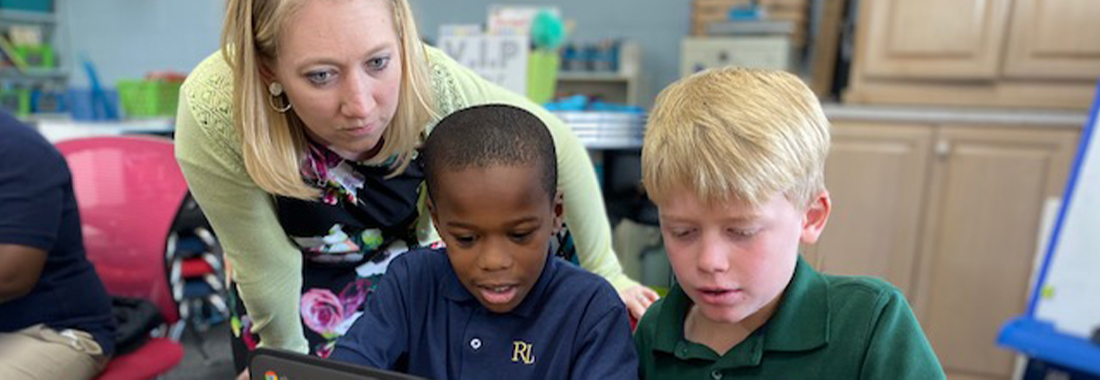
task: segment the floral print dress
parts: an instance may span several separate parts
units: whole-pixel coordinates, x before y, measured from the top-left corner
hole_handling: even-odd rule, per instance
[[[311,353],[325,358],[332,351],[336,339],[344,334],[362,313],[363,307],[392,259],[417,245],[415,227],[418,216],[419,193],[424,176],[420,161],[416,156],[404,172],[388,179],[390,163],[377,166],[362,165],[344,159],[323,147],[311,144],[301,176],[309,183],[324,191],[320,200],[314,201],[276,197],[277,211],[281,226],[303,253],[301,318]],[[259,336],[250,332],[251,322],[232,285],[234,309],[231,321],[234,337],[234,357],[242,359],[259,343]]]

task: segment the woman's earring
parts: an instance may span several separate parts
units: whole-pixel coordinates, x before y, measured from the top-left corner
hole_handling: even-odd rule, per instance
[[[271,82],[268,88],[270,94],[269,103],[272,108],[277,112],[284,113],[291,109],[292,106],[288,99],[286,100],[286,104],[282,107],[275,105],[275,99],[281,98],[284,92],[282,87],[280,83],[276,82]]]

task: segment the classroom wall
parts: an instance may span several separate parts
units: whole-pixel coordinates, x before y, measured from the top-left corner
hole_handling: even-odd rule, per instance
[[[173,70],[186,72],[217,48],[225,0],[57,0],[59,52],[64,66],[71,71],[70,83],[75,87],[87,87],[88,81],[78,60],[81,55],[89,57],[97,67],[101,82],[109,86],[121,79],[140,78],[150,70]],[[577,41],[595,41],[610,37],[619,37],[638,41],[642,51],[643,80],[645,104],[651,102],[658,91],[679,77],[679,42],[689,31],[690,2],[685,0],[555,0],[529,1],[493,0],[411,0],[422,35],[434,41],[440,25],[446,23],[485,23],[489,4],[546,4],[558,6],[566,18],[575,20],[577,26],[573,38]]]
[[[114,87],[119,79],[140,79],[147,71],[166,70],[188,72],[199,62],[217,49],[224,10],[224,0],[57,0],[58,34],[62,64],[70,71],[70,85],[74,87],[87,87],[89,83],[79,59],[84,55],[95,64],[100,81],[106,86]]]

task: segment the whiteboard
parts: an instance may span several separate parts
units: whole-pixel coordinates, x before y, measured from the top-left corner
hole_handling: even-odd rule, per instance
[[[1059,216],[1047,248],[1047,254],[1031,303],[1033,318],[1053,323],[1055,329],[1062,333],[1087,339],[1100,325],[1100,135],[1097,131],[1100,108],[1100,94],[1091,111],[1089,120],[1082,133],[1079,148],[1069,180]]]

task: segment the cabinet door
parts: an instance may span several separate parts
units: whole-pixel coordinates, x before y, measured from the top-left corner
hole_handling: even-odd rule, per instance
[[[1100,23],[1096,20],[1100,12],[1100,1],[1092,0],[1015,0],[1011,29],[1004,69],[1006,76],[1020,78],[1059,79],[1076,79],[1094,81],[1100,74]]]
[[[830,274],[855,275],[867,275],[885,278],[908,294],[911,290],[912,274],[915,269],[921,204],[926,184],[933,127],[926,125],[847,123],[834,123],[832,130],[832,145],[826,168],[826,186],[830,191],[833,207],[829,222],[814,252],[818,268]]]
[[[992,79],[1000,72],[1001,52],[1009,0],[876,0],[861,2],[861,16],[858,30],[863,72],[869,77],[927,79]]]
[[[1048,197],[1060,197],[1076,147],[1077,131],[1062,129],[943,126],[935,141],[930,197],[924,229],[916,308],[923,327],[945,369],[949,372],[976,378],[1008,378],[1012,373],[1013,353],[994,345],[1000,328],[1007,320],[1024,313],[1030,276],[1032,271],[1043,204]]]

